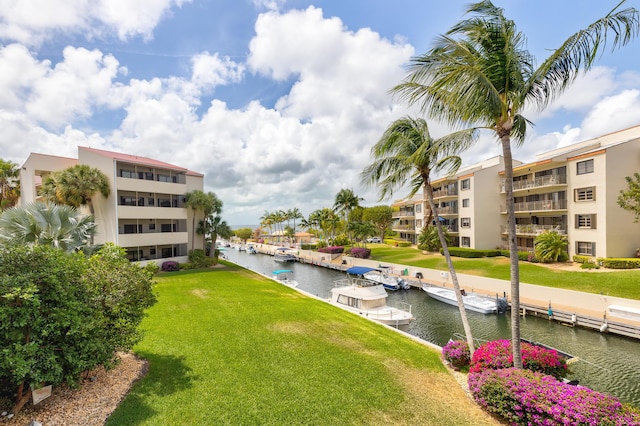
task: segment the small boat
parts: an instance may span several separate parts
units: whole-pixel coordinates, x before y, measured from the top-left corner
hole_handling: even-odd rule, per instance
[[[382,284],[378,283],[362,278],[358,266],[347,269],[347,278],[342,280],[336,281],[336,286],[331,291],[331,303],[342,308],[361,315],[386,325],[390,326],[406,331],[409,325],[414,319],[411,313],[411,305],[402,302],[403,309],[387,305],[386,302],[388,295]]]
[[[286,248],[278,248],[274,256],[274,261],[280,262],[282,263],[293,262],[297,261],[297,258],[290,249]]]
[[[372,281],[377,282],[383,285],[385,289],[393,291],[403,289],[409,289],[410,285],[403,279],[399,277],[395,277],[390,275],[386,271],[378,269],[372,268],[368,268],[370,271],[364,273],[363,277]]]
[[[282,284],[292,287],[296,287],[300,284],[296,280],[292,279],[293,275],[293,271],[288,269],[281,269],[273,271],[272,278]]]
[[[473,293],[463,293],[462,297],[465,309],[472,311],[478,312],[483,314],[502,313],[506,312],[507,303],[506,299],[497,297],[493,298]],[[422,288],[432,298],[451,305],[458,306],[457,298],[453,289],[438,287],[424,284]]]
[[[257,251],[253,245],[248,245],[246,248],[247,255],[248,254],[257,254]]]

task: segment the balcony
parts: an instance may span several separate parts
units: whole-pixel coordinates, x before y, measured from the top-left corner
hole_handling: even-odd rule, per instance
[[[407,210],[400,210],[402,211],[397,211],[392,213],[392,218],[408,218],[415,217],[415,213],[412,209],[411,211]]]
[[[522,224],[516,224],[516,234],[519,235],[536,236],[541,234],[547,231],[553,231],[557,232],[562,235],[567,235],[567,229],[557,225],[544,225]],[[506,224],[501,227],[501,234],[507,234],[508,230]]]
[[[443,188],[433,191],[433,198],[451,197],[459,195],[458,194],[458,189],[456,188]]]
[[[528,212],[543,211],[566,210],[567,208],[567,200],[558,200],[554,201],[550,200],[543,200],[541,201],[535,201],[523,202],[515,203],[515,212]],[[501,210],[502,214],[506,214],[506,205],[501,205]]]
[[[567,179],[566,175],[546,175],[548,176],[543,176],[532,179],[513,181],[513,188],[514,192],[524,190],[528,190],[558,185],[567,185]],[[505,180],[503,179],[500,184],[500,192],[503,193],[505,192]]]
[[[442,207],[438,207],[437,209],[438,215],[453,215],[458,214],[458,210],[457,206],[446,206]]]
[[[414,231],[415,233],[415,225],[405,224],[401,224],[403,225],[397,224],[399,225],[393,225],[392,228],[395,231],[405,231],[403,232],[410,231]]]

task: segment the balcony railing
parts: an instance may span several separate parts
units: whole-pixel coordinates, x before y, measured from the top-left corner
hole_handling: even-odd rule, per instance
[[[415,225],[411,225],[406,224],[402,225],[393,225],[392,228],[393,230],[406,231],[415,231]]]
[[[433,197],[436,198],[451,196],[457,196],[458,194],[458,189],[456,188],[442,188],[444,189],[439,189],[433,192]]]
[[[439,207],[438,206],[437,211],[439,215],[456,214],[458,213],[458,209],[457,206],[446,206],[444,207]]]
[[[528,252],[533,253],[534,251],[534,247],[520,246],[518,246],[517,249],[518,252]],[[508,244],[503,244],[498,248],[501,250],[509,250]]]
[[[404,210],[406,211],[397,211],[392,213],[392,217],[395,218],[400,218],[413,217],[415,216],[415,212],[413,211],[408,211]]]
[[[533,179],[521,180],[513,182],[513,190],[516,191],[556,185],[563,185],[567,183],[567,179],[566,175],[549,175],[545,176],[541,176]],[[505,180],[503,179],[500,184],[500,191],[504,193],[505,191]]]
[[[554,201],[550,200],[545,200],[541,201],[535,201],[515,203],[515,211],[518,212],[544,211],[563,210],[567,210],[567,200],[558,200]],[[501,212],[506,213],[506,205],[501,205]]]
[[[516,224],[516,234],[523,235],[538,235],[544,232],[549,231],[554,231],[558,233],[563,235],[567,235],[567,229],[563,227],[555,225],[544,225],[522,224]],[[500,227],[503,234],[509,233],[506,224]]]

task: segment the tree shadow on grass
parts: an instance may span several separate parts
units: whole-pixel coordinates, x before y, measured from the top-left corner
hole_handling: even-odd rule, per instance
[[[191,388],[198,378],[184,362],[185,357],[169,355],[163,355],[141,352],[138,356],[149,361],[148,371],[142,379],[134,385],[125,398],[114,412],[108,419],[105,425],[133,425],[143,423],[154,416],[158,411],[149,403],[151,399],[155,400]]]

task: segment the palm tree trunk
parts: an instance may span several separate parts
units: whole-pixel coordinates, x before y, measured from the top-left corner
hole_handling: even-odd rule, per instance
[[[505,185],[508,235],[510,258],[511,305],[511,318],[512,338],[511,338],[514,368],[523,368],[521,349],[520,311],[519,280],[519,265],[518,250],[516,238],[515,208],[513,190],[513,168],[511,148],[509,135],[508,134],[501,137],[501,141],[505,165]]]
[[[436,226],[439,238],[452,280],[453,285],[465,333],[471,356],[473,356],[474,350],[474,342],[469,322],[466,313],[455,268],[452,262],[448,247],[437,212],[430,183],[426,183],[424,192],[426,193],[430,207],[432,211],[433,215],[436,219]],[[425,182],[429,182],[427,179]]]

